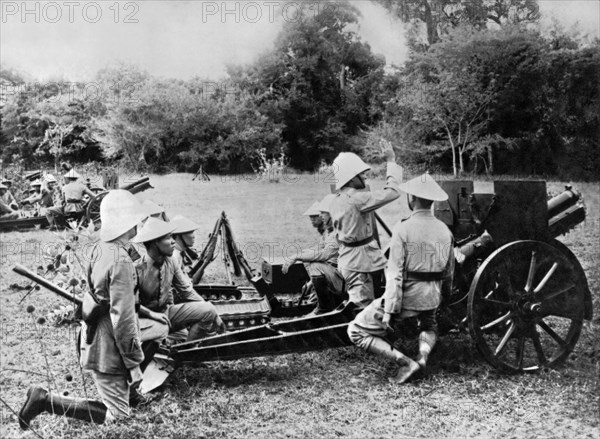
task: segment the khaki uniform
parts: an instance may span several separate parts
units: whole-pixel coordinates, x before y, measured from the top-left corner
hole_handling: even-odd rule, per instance
[[[338,267],[345,280],[350,301],[364,307],[374,299],[373,273],[382,270],[387,263],[384,255],[374,238],[375,224],[376,219],[373,214],[375,210],[397,199],[400,194],[398,187],[401,177],[402,167],[389,162],[387,168],[386,185],[382,190],[370,191],[362,191],[345,187],[340,189],[331,203],[330,212],[339,244],[339,252]]]
[[[63,213],[74,213],[83,211],[83,198],[84,194],[88,193],[89,189],[85,185],[79,181],[72,181],[62,187],[62,191],[65,203]]]
[[[138,366],[144,359],[141,344],[136,307],[138,300],[136,293],[137,278],[134,266],[127,252],[127,245],[119,240],[108,243],[100,242],[93,248],[88,269],[88,282],[98,300],[109,305],[109,312],[99,318],[95,334],[91,343],[87,344],[85,339],[86,325],[82,327],[81,362],[83,367],[94,371],[95,382],[106,406],[114,417],[129,416],[129,389],[127,385],[128,370]]]
[[[145,254],[136,264],[136,269],[139,279],[140,303],[152,311],[166,314],[171,323],[170,332],[168,326],[154,320],[146,318],[140,319],[140,325],[143,341],[162,339],[169,334],[190,327],[190,339],[195,339],[208,333],[223,331],[224,325],[215,308],[211,303],[207,302],[194,291],[191,281],[188,276],[184,274],[172,257],[166,257],[164,262],[160,265],[149,256]],[[175,295],[177,295],[177,301],[184,303],[175,304]]]
[[[7,204],[4,201],[0,200],[0,219],[5,220],[13,219],[17,219],[19,217],[19,213],[15,211]]]
[[[385,311],[399,318],[422,315],[427,319],[421,322],[421,330],[436,332],[435,321],[435,311],[441,302],[442,290],[451,287],[454,263],[452,234],[445,224],[435,218],[429,210],[415,210],[409,218],[396,224],[390,245],[390,258],[385,270],[386,278],[386,288],[383,297],[375,300],[364,310],[360,313],[350,325],[348,331],[352,341],[359,346],[368,342],[371,336],[382,337],[386,336],[386,326],[381,322]]]
[[[6,190],[6,193],[1,197],[0,198],[1,201],[8,206],[18,206],[18,204],[15,198],[11,192],[9,191],[11,190]]]

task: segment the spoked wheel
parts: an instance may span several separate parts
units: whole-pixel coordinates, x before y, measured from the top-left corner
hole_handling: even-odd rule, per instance
[[[104,191],[99,193],[88,202],[86,209],[86,217],[89,222],[93,222],[97,230],[100,226],[100,205],[102,200],[108,193],[108,191]]]
[[[472,282],[468,298],[469,327],[471,335],[481,353],[490,364],[499,369],[508,372],[536,371],[543,367],[553,367],[565,359],[573,349],[580,335],[585,308],[585,279],[580,279],[581,273],[567,255],[551,245],[536,241],[517,241],[503,246],[490,255],[479,268]]]

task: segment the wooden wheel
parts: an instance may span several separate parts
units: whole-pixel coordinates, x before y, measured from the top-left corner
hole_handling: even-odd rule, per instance
[[[555,247],[539,241],[517,241],[503,246],[490,255],[479,268],[471,284],[468,299],[469,327],[471,335],[481,353],[490,364],[501,370],[510,372],[536,371],[543,367],[553,367],[565,359],[573,349],[579,337],[585,312],[585,280],[569,256]]]
[[[86,209],[86,217],[89,222],[93,222],[97,230],[100,226],[100,205],[102,200],[108,193],[108,191],[104,191],[99,193],[88,202]]]

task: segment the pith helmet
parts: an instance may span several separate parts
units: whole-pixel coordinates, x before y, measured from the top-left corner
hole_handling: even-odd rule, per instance
[[[47,174],[45,177],[45,181],[48,183],[53,183],[57,182],[56,178],[51,174]]]
[[[319,201],[315,201],[303,214],[305,216],[317,216],[320,214],[319,205],[320,205]]]
[[[329,213],[330,211],[330,207],[332,202],[335,197],[335,194],[327,194],[321,201],[319,207],[320,212],[325,212]]]
[[[144,224],[137,234],[131,241],[137,243],[142,243],[152,241],[160,238],[170,234],[174,231],[175,227],[172,223],[166,222],[156,218],[150,217]]]
[[[165,212],[165,209],[161,206],[149,200],[145,200],[142,204],[143,210],[144,208],[144,213],[148,216],[159,214]]]
[[[363,160],[354,153],[346,152],[341,152],[333,162],[332,166],[336,181],[336,190],[341,188],[353,178],[363,172],[372,169]]]
[[[100,232],[100,238],[102,241],[109,242],[119,237],[137,225],[145,216],[139,202],[132,193],[126,190],[112,190],[103,198],[100,207],[100,217],[102,225]]]
[[[36,180],[32,182],[29,184],[32,186],[41,186],[42,184],[40,180]]]
[[[1,184],[6,185],[6,184],[11,185],[12,185],[12,180],[11,180],[7,178],[3,178],[1,182]]]
[[[0,190],[6,190],[9,188],[3,184],[0,183]]]
[[[64,176],[62,177],[66,178],[79,179],[81,176],[73,169],[71,169],[68,173],[64,174]]]
[[[175,228],[173,231],[174,234],[182,234],[191,232],[197,230],[200,226],[187,218],[181,215],[176,215],[170,222]]]
[[[418,177],[412,179],[404,183],[399,185],[399,189],[404,192],[424,199],[435,201],[444,201],[448,199],[448,195],[434,180],[428,172]]]

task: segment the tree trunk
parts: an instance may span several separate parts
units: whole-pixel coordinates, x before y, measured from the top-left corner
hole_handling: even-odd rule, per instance
[[[342,64],[340,69],[339,78],[340,90],[344,90],[345,88],[346,83],[345,82],[345,66],[346,65]]]
[[[461,176],[464,172],[464,164],[463,155],[463,151],[460,147],[458,153],[459,157],[459,161],[460,169],[459,173]]]
[[[437,42],[438,38],[437,31],[437,24],[434,20],[432,14],[431,8],[429,4],[428,0],[422,0],[423,14],[423,20],[426,25],[428,42],[429,46],[430,46]]]
[[[489,174],[493,174],[494,173],[493,160],[493,153],[492,146],[490,145],[488,145],[488,149],[487,151],[488,155],[489,173]]]

